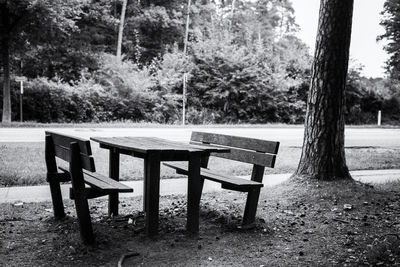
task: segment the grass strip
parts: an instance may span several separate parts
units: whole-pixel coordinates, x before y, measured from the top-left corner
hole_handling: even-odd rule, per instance
[[[44,143],[33,142],[31,143],[0,143],[0,186],[9,186],[40,185],[45,183],[46,170],[44,156]],[[387,169],[400,168],[400,149],[394,149],[367,147],[365,148],[350,148],[346,149],[347,162],[350,170]],[[287,173],[294,172],[300,159],[301,149],[298,147],[281,147],[278,156],[275,168],[266,170],[266,174]],[[122,180],[141,180],[143,176],[143,160],[129,156],[121,155],[120,176]],[[248,164],[215,158],[210,160],[209,168],[231,175],[250,175],[252,166]],[[97,171],[106,175],[108,174],[108,151],[100,148],[96,145],[92,145]],[[176,174],[172,169],[162,166],[161,172],[162,178],[172,178],[183,177]],[[64,162],[59,161],[59,165],[63,167],[67,167]]]

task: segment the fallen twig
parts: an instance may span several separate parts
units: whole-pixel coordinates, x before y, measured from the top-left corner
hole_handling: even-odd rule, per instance
[[[336,218],[333,218],[334,221],[336,221],[344,223],[349,224],[350,222],[340,219]]]
[[[0,223],[8,222],[23,221],[35,221],[34,219],[30,219],[16,218],[5,218],[7,219],[0,220]]]
[[[400,235],[395,233],[387,233],[389,234],[385,234],[379,237],[379,239],[382,239],[387,237],[388,236],[395,236],[399,241],[400,239]]]
[[[137,252],[130,252],[132,253],[127,253],[122,255],[120,258],[118,262],[118,267],[122,267],[123,263],[125,260],[126,259],[132,257],[138,256],[141,254]]]

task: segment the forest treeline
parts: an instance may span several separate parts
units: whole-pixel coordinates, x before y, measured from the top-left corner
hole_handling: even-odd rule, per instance
[[[187,107],[186,118],[188,123],[303,123],[306,109],[306,99],[310,81],[312,56],[309,48],[294,35],[298,28],[290,0],[256,0],[252,1],[236,0],[192,0],[188,10],[188,0],[127,0],[122,43],[122,60],[116,57],[117,39],[123,1],[91,0],[52,1],[48,0],[17,0],[0,2],[4,14],[13,18],[15,25],[9,32],[4,24],[0,28],[2,36],[2,73],[5,68],[4,61],[9,61],[10,71],[14,76],[25,76],[23,106],[25,120],[43,122],[93,122],[122,120],[167,123],[180,123],[182,116],[183,76],[187,77]],[[350,124],[376,123],[378,110],[382,110],[383,123],[399,124],[400,120],[400,98],[398,81],[394,78],[366,78],[361,75],[362,68],[354,63],[349,70],[346,92],[346,121]],[[19,84],[12,79],[11,88],[12,120],[19,120]],[[189,10],[187,53],[184,53],[186,25]],[[7,50],[9,57],[4,57]],[[5,13],[6,6],[10,12]]]

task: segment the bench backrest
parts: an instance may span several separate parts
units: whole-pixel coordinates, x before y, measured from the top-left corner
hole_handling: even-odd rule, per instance
[[[57,157],[70,163],[71,161],[71,143],[75,143],[79,147],[80,157],[81,164],[82,168],[95,173],[95,166],[90,144],[90,141],[83,139],[66,135],[48,131],[46,131],[46,151],[50,151]],[[48,154],[48,152],[45,153]]]
[[[232,136],[220,134],[200,132],[192,132],[191,141],[192,144],[207,144],[223,146],[230,148],[230,153],[211,153],[212,156],[248,163],[260,166],[274,168],[276,157],[279,147],[279,142],[256,139],[244,137]]]

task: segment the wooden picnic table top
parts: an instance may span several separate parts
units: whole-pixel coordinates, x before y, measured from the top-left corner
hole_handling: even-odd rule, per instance
[[[164,154],[173,153],[181,153],[202,152],[213,153],[211,152],[227,153],[231,149],[224,147],[212,145],[199,145],[182,142],[168,140],[160,138],[154,137],[91,137],[90,140],[100,143],[101,147],[110,149],[114,148],[129,152],[134,152],[143,154],[147,154],[151,152],[160,152]]]

